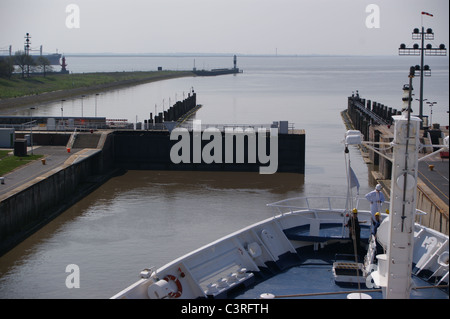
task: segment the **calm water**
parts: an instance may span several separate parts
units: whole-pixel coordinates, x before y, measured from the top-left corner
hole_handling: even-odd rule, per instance
[[[238,57],[238,66],[244,70],[243,74],[210,78],[192,77],[156,82],[101,94],[97,99],[98,116],[143,121],[156,107],[160,110],[179,100],[193,87],[198,95],[198,103],[204,104],[196,116],[204,123],[268,123],[279,120],[288,120],[307,132],[306,175],[290,174],[261,175],[246,173],[131,171],[112,179],[0,259],[0,298],[108,298],[135,281],[140,270],[150,266],[160,266],[177,257],[231,232],[273,215],[273,211],[266,207],[267,203],[295,196],[346,195],[344,160],[342,141],[345,129],[339,113],[346,108],[347,96],[357,89],[362,96],[397,108],[401,106],[402,84],[407,83],[408,67],[417,63],[416,59],[405,57],[308,57],[290,58]],[[195,58],[81,58],[71,57],[68,61],[70,70],[75,72],[106,71],[153,70],[160,66],[166,69],[191,69]],[[429,62],[433,76],[426,79],[425,98],[438,102],[433,110],[433,121],[448,126],[448,59],[435,58]],[[351,149],[352,163],[361,185],[361,194],[371,190],[367,167],[356,149]],[[232,58],[196,58],[196,68],[231,67]],[[65,270],[68,264],[77,264],[80,269],[80,288],[68,289],[64,283],[68,274]],[[81,115],[81,99],[64,101],[64,115]],[[61,115],[61,103],[38,106],[35,112],[41,115]],[[84,116],[93,116],[95,111],[95,96],[88,96],[83,99]],[[14,114],[27,114],[18,109]]]
[[[97,115],[109,118],[122,118],[134,123],[149,118],[149,113],[160,112],[181,99],[193,88],[198,94],[198,102],[206,106],[199,111],[198,116],[204,123],[269,123],[273,121],[286,119],[297,124],[300,129],[317,120],[322,124],[322,118],[315,115],[330,112],[333,116],[335,109],[341,110],[347,106],[346,98],[358,89],[361,96],[397,109],[401,109],[402,85],[408,82],[409,66],[420,63],[417,57],[238,57],[238,67],[244,70],[244,74],[215,77],[191,77],[157,82],[101,94],[100,96],[90,95],[82,99],[74,99],[63,102],[63,111],[65,116],[94,116],[97,104]],[[207,68],[232,67],[232,57],[68,57],[69,70],[75,73],[101,71],[156,70],[159,65],[168,70],[191,70],[195,59],[197,68]],[[449,63],[447,57],[428,57],[426,63],[430,65],[432,77],[425,77],[424,98],[438,103],[433,107],[433,121],[448,126],[449,94]],[[61,116],[61,101],[43,106],[38,106],[32,114],[39,115]],[[413,83],[415,98],[419,98],[419,78],[416,76]],[[8,110],[9,114],[29,115],[29,110]],[[431,116],[429,105],[424,105],[424,115]],[[412,109],[418,114],[418,102],[414,100]]]

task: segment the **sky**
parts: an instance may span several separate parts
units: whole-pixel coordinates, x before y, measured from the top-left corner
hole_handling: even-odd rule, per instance
[[[13,52],[23,49],[24,37],[27,32],[31,34],[31,47],[37,51],[42,44],[45,53],[57,52],[65,54],[76,53],[203,53],[303,55],[397,55],[400,43],[412,46],[411,31],[417,27],[433,28],[435,39],[431,44],[437,46],[442,43],[449,47],[449,0],[444,0],[0,0],[0,50],[7,50],[11,44]],[[434,16],[421,15],[422,10]]]

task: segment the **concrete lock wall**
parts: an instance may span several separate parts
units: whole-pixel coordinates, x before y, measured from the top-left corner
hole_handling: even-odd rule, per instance
[[[190,131],[190,159],[189,163],[182,163],[176,164],[172,163],[170,156],[170,149],[179,141],[170,140],[170,133],[162,131],[158,132],[136,131],[117,131],[113,134],[114,143],[114,162],[116,167],[125,169],[174,170],[237,171],[258,171],[261,166],[267,166],[268,164],[259,163],[257,156],[256,163],[248,163],[248,142],[246,138],[244,141],[244,163],[239,163],[235,160],[236,152],[236,143],[234,143],[233,153],[234,157],[233,163],[225,163],[225,136],[222,131],[222,163],[213,163],[207,164],[203,160],[199,163],[194,163],[193,158],[193,135]],[[277,172],[290,172],[304,174],[305,164],[305,134],[278,134],[278,167]],[[201,150],[211,141],[209,140],[201,140]],[[266,143],[266,150],[270,150],[269,143],[269,138],[267,134]]]
[[[21,186],[21,188],[0,202],[0,252],[7,250],[25,238],[30,234],[78,200],[81,195],[77,197],[76,195],[79,191],[80,186],[86,181],[89,176],[96,174],[99,167],[100,153],[98,153],[74,164],[62,166],[27,183]]]

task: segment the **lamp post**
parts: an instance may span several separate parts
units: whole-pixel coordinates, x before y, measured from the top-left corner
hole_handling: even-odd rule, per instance
[[[423,76],[431,76],[431,70],[428,65],[424,65],[424,56],[447,56],[447,50],[444,44],[440,44],[439,48],[433,48],[431,44],[427,44],[425,47],[425,40],[434,40],[434,34],[433,29],[429,28],[425,31],[423,24],[420,31],[419,28],[415,28],[412,33],[412,40],[421,40],[421,46],[418,44],[414,44],[412,48],[408,48],[405,44],[401,44],[399,50],[399,56],[421,56],[421,64],[415,67],[416,71],[420,71],[420,88],[419,111],[419,118],[423,120]],[[422,15],[433,16],[430,14],[422,11]],[[423,121],[420,124],[420,128],[423,129]]]
[[[66,100],[62,99],[61,102],[61,119],[63,126],[63,128],[65,128],[64,125],[63,108],[63,102]]]
[[[83,104],[85,95],[80,96],[82,97],[81,111],[81,115],[82,119],[84,116],[83,112],[84,106],[84,102]]]
[[[97,117],[97,98],[99,95],[99,93],[96,93],[95,100],[95,117]]]
[[[429,104],[430,108],[430,126],[434,125],[433,124],[432,122],[432,118],[433,110],[432,112],[433,105],[434,105],[438,102],[429,102],[429,101],[425,103]]]
[[[422,121],[424,122],[420,125],[422,125],[422,127],[428,127],[430,126],[428,117],[423,116]],[[422,99],[422,103],[428,100],[429,99]],[[416,100],[420,103],[421,100],[416,98],[415,100]],[[415,68],[417,70],[418,65],[416,65]],[[419,71],[420,73],[420,70]]]
[[[34,155],[33,150],[33,134],[32,130],[33,124],[33,110],[36,108],[34,107],[30,107],[30,114],[31,118],[30,129],[30,135],[31,151],[31,155]]]

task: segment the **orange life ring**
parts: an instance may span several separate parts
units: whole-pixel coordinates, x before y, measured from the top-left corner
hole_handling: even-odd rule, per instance
[[[162,278],[168,282],[171,280],[171,281],[175,282],[176,286],[177,286],[177,290],[176,292],[172,292],[167,295],[172,298],[178,298],[181,296],[182,292],[182,286],[180,281],[174,276],[169,274],[166,277]]]

